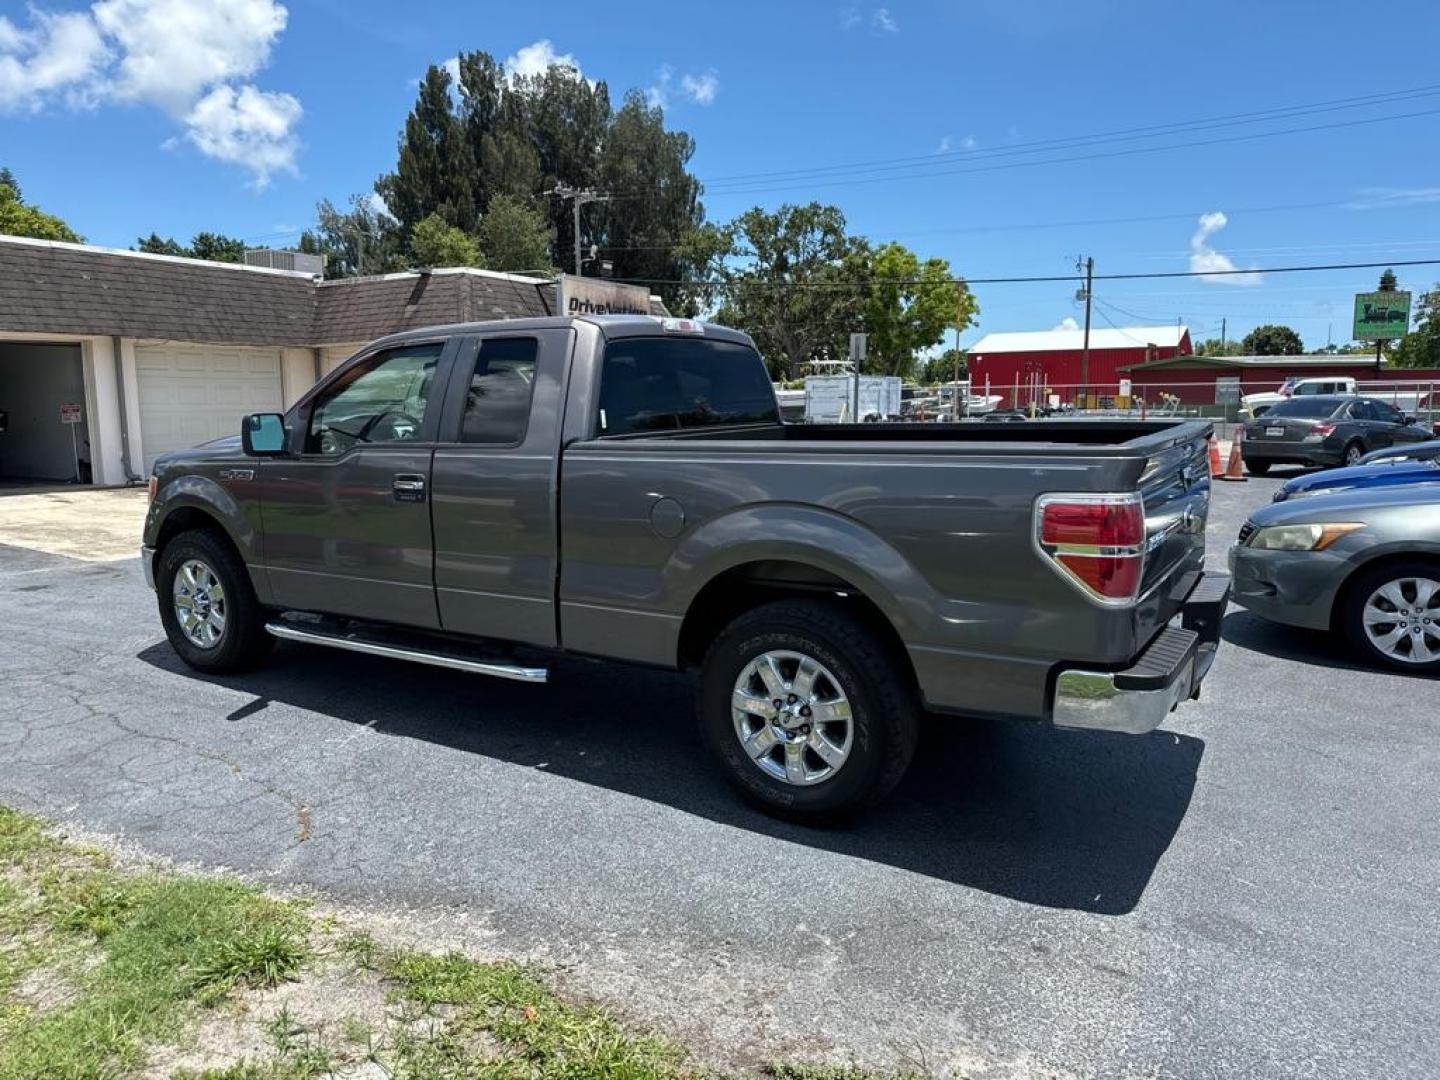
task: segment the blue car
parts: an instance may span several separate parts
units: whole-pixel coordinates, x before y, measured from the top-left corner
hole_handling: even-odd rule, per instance
[[[1373,464],[1348,467],[1299,476],[1288,481],[1273,495],[1273,501],[1282,502],[1301,497],[1324,494],[1332,494],[1347,490],[1379,488],[1415,484],[1440,484],[1440,463],[1435,460],[1385,460]]]
[[[1372,451],[1364,455],[1358,464],[1365,465],[1383,461],[1387,462],[1403,460],[1417,461],[1434,459],[1440,456],[1440,438],[1416,443],[1400,444]]]

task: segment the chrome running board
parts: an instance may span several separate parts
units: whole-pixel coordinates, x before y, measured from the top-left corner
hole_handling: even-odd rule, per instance
[[[388,643],[352,630],[344,631],[298,625],[288,621],[272,621],[264,627],[268,633],[279,639],[329,647],[371,655],[402,660],[529,683],[545,683],[548,679],[548,668],[523,666],[509,663],[473,658],[458,653],[438,651]]]

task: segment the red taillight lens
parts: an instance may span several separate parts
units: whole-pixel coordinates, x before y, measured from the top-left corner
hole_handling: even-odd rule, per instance
[[[158,478],[153,474],[148,478],[147,485],[147,501],[153,502],[157,494],[158,482]]]
[[[1143,542],[1145,529],[1143,511],[1138,500],[1073,502],[1060,501],[1048,502],[1042,506],[1041,543],[1060,545],[1076,544],[1108,547],[1137,545]]]
[[[1143,573],[1145,533],[1144,509],[1139,495],[1044,495],[1036,504],[1036,544],[1054,566],[1095,598],[1108,603],[1126,603],[1136,599]]]
[[[1331,423],[1317,423],[1312,425],[1311,431],[1314,435],[1327,436],[1331,434],[1335,431],[1335,425]]]

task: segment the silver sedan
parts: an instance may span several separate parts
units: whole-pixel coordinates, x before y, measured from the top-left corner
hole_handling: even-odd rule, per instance
[[[1349,491],[1272,504],[1256,512],[1243,526],[1229,556],[1235,601],[1260,616],[1285,624],[1343,633],[1359,654],[1376,664],[1410,672],[1440,673],[1440,498],[1434,486],[1419,485]]]

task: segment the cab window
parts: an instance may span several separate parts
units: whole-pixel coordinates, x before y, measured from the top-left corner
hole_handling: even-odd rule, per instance
[[[421,437],[436,367],[443,346],[442,342],[389,349],[352,368],[313,405],[305,443],[305,453],[336,457],[359,445],[411,441]]]
[[[462,422],[461,439],[467,443],[516,445],[523,441],[527,429],[533,393],[538,347],[538,339],[526,338],[487,338],[482,342],[471,378]]]
[[[598,430],[601,436],[746,424],[779,422],[778,406],[764,363],[751,347],[732,342],[678,337],[619,338],[607,344],[602,369]]]

